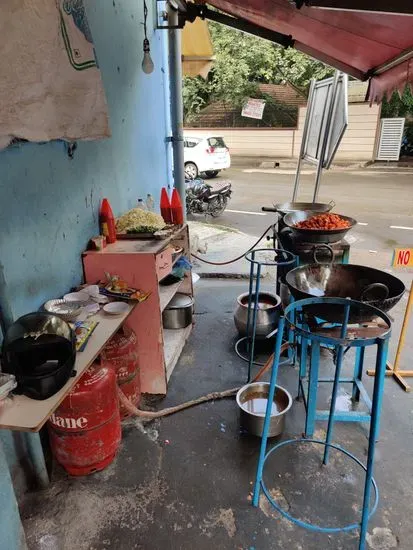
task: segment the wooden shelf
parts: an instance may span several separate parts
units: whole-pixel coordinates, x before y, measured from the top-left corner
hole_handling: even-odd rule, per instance
[[[0,410],[0,428],[22,431],[39,431],[51,415],[78,381],[87,368],[91,365],[108,341],[118,330],[129,315],[135,309],[136,304],[129,304],[129,310],[120,316],[112,316],[101,311],[90,319],[100,322],[90,337],[84,351],[77,353],[75,365],[76,376],[69,379],[63,388],[53,396],[45,400],[35,400],[23,395],[13,396],[11,402],[6,403]]]
[[[138,344],[137,353],[140,364],[141,388],[142,393],[157,395],[167,395],[167,381],[179,356],[190,329],[182,331],[163,331],[162,314],[175,293],[179,292],[192,297],[193,293],[192,279],[190,273],[186,274],[183,280],[168,286],[158,284],[172,271],[172,266],[182,256],[190,258],[189,230],[186,223],[168,238],[161,241],[153,240],[123,240],[109,245],[102,251],[85,251],[82,257],[86,282],[93,284],[98,280],[103,280],[106,272],[115,274],[135,287],[150,292],[152,296],[133,312],[128,322],[137,337]],[[183,252],[172,262],[172,251],[179,246]]]
[[[182,284],[184,279],[170,285],[159,285],[159,295],[161,311],[163,311],[169,303],[173,296],[177,293],[179,288]]]
[[[167,380],[169,381],[171,375],[183,348],[192,330],[192,323],[188,327],[181,329],[163,329],[164,351]]]

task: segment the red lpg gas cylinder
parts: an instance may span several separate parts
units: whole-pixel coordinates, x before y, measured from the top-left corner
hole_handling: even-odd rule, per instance
[[[51,447],[54,456],[70,475],[86,475],[103,469],[112,462],[119,447],[121,439],[121,430],[118,399],[115,374],[113,369],[99,365],[95,363],[86,372],[51,417],[48,423]]]
[[[103,365],[112,367],[116,374],[118,386],[127,398],[134,406],[138,407],[141,395],[140,382],[140,376],[137,351],[137,341],[136,336],[132,329],[125,324],[122,329],[112,337],[101,353],[101,360]],[[123,419],[131,415],[121,404],[120,409],[121,418]]]

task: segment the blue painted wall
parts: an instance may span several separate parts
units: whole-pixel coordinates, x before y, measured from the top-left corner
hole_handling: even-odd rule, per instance
[[[17,504],[13,490],[5,456],[0,445],[0,501],[1,505],[0,524],[0,548],[6,550],[22,550],[26,548],[24,533],[20,520],[18,511]]]
[[[81,280],[80,254],[90,237],[98,234],[98,203],[104,195],[108,197],[116,215],[134,206],[138,197],[143,197],[150,191],[158,203],[160,188],[167,183],[165,104],[162,41],[165,37],[160,30],[150,37],[155,70],[151,75],[145,75],[141,69],[143,32],[143,8],[141,0],[87,0],[88,14],[108,102],[112,137],[98,142],[79,142],[74,159],[69,159],[63,141],[43,145],[27,144],[0,153],[0,260],[3,264],[13,313],[15,317],[38,308],[46,299],[59,296]]]
[[[143,0],[86,0],[87,11],[108,102],[112,137],[98,142],[79,142],[73,161],[68,158],[65,143],[55,142],[41,145],[27,144],[0,152],[0,261],[3,265],[11,308],[15,318],[38,308],[48,299],[60,296],[82,280],[80,255],[90,237],[98,234],[98,210],[101,197],[108,197],[116,215],[134,206],[138,197],[145,197],[148,192],[153,194],[157,205],[161,188],[170,181],[171,169],[167,161],[165,137],[169,135],[168,120],[168,72],[165,62],[166,33],[162,31],[153,32],[155,19],[154,2],[149,1],[148,31],[155,68],[151,75],[144,74],[141,68],[143,53]],[[11,471],[15,472],[26,452],[19,438],[4,432],[1,436]],[[0,505],[5,497],[0,488]]]

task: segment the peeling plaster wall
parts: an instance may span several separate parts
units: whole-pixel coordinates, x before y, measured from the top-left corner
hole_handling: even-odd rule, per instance
[[[168,72],[165,62],[166,32],[153,30],[155,25],[154,2],[149,1],[148,33],[155,70],[151,75],[144,74],[141,68],[143,53],[143,2],[139,0],[86,0],[87,11],[108,102],[112,137],[98,142],[79,142],[72,161],[68,158],[66,145],[61,141],[44,144],[25,144],[0,152],[0,261],[3,265],[10,305],[15,318],[38,308],[48,299],[60,296],[82,280],[82,273],[80,256],[90,237],[98,234],[98,210],[101,197],[108,197],[116,215],[134,206],[138,198],[152,192],[157,205],[161,187],[170,182],[171,170],[168,164],[165,138],[169,133],[167,111]],[[2,437],[10,468],[13,473],[24,456],[24,447],[9,434],[3,432]]]

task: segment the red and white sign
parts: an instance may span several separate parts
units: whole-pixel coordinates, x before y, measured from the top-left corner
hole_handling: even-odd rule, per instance
[[[394,252],[392,264],[393,267],[413,267],[413,249],[409,248],[405,249],[397,248]]]
[[[257,119],[263,119],[263,112],[266,104],[265,100],[249,98],[243,108],[241,115],[245,117]]]

